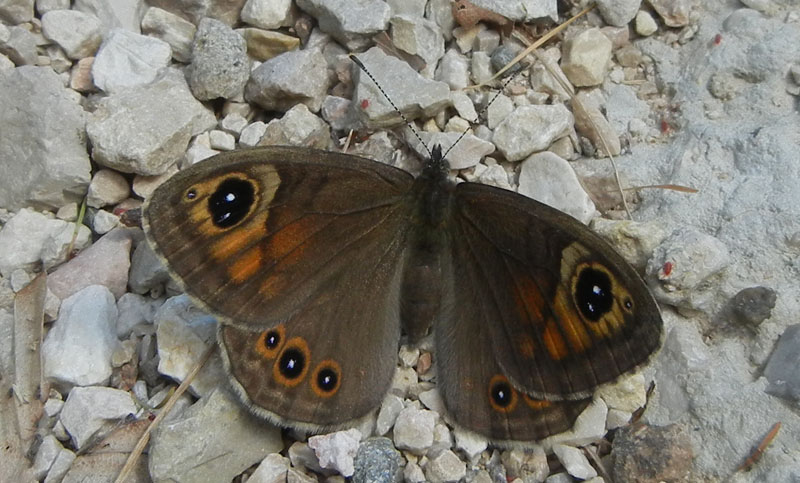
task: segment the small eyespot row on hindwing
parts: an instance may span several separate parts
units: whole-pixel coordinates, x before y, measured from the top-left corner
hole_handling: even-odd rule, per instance
[[[283,325],[279,325],[261,333],[256,343],[256,348],[257,352],[267,359],[273,359],[277,357],[282,347],[285,340],[285,329]]]
[[[312,389],[317,396],[322,397],[331,397],[337,392],[341,384],[342,375],[340,366],[335,360],[327,359],[319,363],[315,369],[310,382]]]
[[[311,357],[309,349],[305,340],[299,337],[294,337],[285,343],[273,365],[273,378],[280,384],[290,387],[296,386],[302,382],[308,372]]]

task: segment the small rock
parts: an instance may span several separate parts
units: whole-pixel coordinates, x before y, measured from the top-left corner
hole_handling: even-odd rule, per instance
[[[69,255],[67,251],[73,241],[75,230],[75,224],[56,219],[49,218],[42,214],[28,209],[22,209],[7,222],[0,230],[0,273],[4,276],[10,276],[13,271],[20,268],[29,271],[42,265],[46,268],[50,268],[64,261]],[[83,249],[89,245],[91,235],[87,227],[81,225],[78,230],[77,236],[72,247],[77,250]]]
[[[42,481],[52,466],[59,454],[63,449],[63,445],[51,434],[47,434],[43,439],[34,459],[32,468],[34,476],[40,481]]]
[[[97,53],[92,68],[92,75],[95,85],[105,92],[110,93],[129,87],[146,84],[156,79],[160,70],[168,65],[171,58],[171,49],[168,43],[156,38],[140,35],[121,29],[115,29],[104,40]]]
[[[646,388],[644,376],[640,373],[631,374],[623,376],[613,384],[609,384],[602,386],[596,391],[595,395],[602,398],[609,408],[627,411],[632,413],[646,404]]]
[[[469,74],[469,60],[455,49],[451,48],[444,55],[438,63],[435,73],[435,80],[448,84],[453,91],[454,95],[458,93],[466,97],[466,94],[459,90],[468,86],[470,81]],[[477,115],[472,116],[464,116],[470,119],[476,119]],[[465,114],[459,113],[463,116]]]
[[[196,307],[185,294],[168,299],[155,313],[156,335],[158,346],[158,372],[177,381],[182,381],[199,361],[210,345],[216,342],[216,320]],[[193,394],[201,396],[209,393],[228,379],[222,368],[218,351],[203,367],[190,386],[190,390]]]
[[[597,472],[591,465],[586,457],[580,449],[570,446],[558,444],[553,446],[553,450],[559,460],[570,475],[579,479],[584,480],[597,476]]]
[[[611,42],[598,28],[591,28],[576,35],[564,42],[561,68],[573,85],[578,86],[594,86],[602,83],[607,72],[607,67],[611,58],[612,46]]]
[[[285,482],[290,463],[289,459],[277,453],[273,453],[266,456],[247,480],[248,483],[272,483]]]
[[[6,55],[16,66],[32,65],[36,64],[38,60],[38,56],[36,48],[37,38],[29,31],[21,26],[12,26],[7,29],[8,37],[4,42],[0,42],[0,54]]]
[[[358,2],[333,2],[322,0],[299,0],[296,2],[298,7],[317,19],[320,29],[331,36],[352,51],[366,47],[374,34],[387,30],[391,14],[391,10],[388,4],[380,0],[362,0]]]
[[[519,193],[534,199],[566,213],[584,223],[588,223],[594,215],[596,207],[582,187],[574,171],[567,161],[550,152],[546,151],[529,156],[521,165],[519,180]]]
[[[394,426],[397,417],[404,408],[403,399],[391,393],[390,393],[385,396],[377,416],[376,427],[376,434],[380,435],[384,435]]]
[[[545,150],[554,141],[569,134],[574,123],[574,118],[564,105],[530,105],[518,107],[501,122],[494,131],[493,142],[508,161],[519,161],[536,152]]]
[[[393,16],[390,21],[391,25],[391,36],[394,46],[410,54],[419,56],[425,61],[426,67],[422,69],[423,74],[432,75],[438,62],[445,54],[444,36],[438,26],[434,22],[418,16],[403,14]]]
[[[394,426],[394,441],[396,446],[401,449],[406,449],[416,453],[423,453],[433,444],[434,438],[434,429],[437,417],[434,412],[427,410],[423,410],[412,407],[407,407],[402,410],[398,416]]]
[[[115,298],[121,297],[126,291],[130,262],[130,252],[133,241],[134,229],[121,228],[111,231],[102,237],[90,247],[80,253],[73,259],[57,268],[48,278],[48,288],[62,300],[91,285],[102,285],[112,292]]]
[[[692,0],[648,0],[648,2],[663,20],[666,25],[670,27],[682,27],[688,25],[689,21],[689,15],[692,5]]]
[[[131,267],[129,271],[129,286],[132,292],[139,294],[145,294],[150,291],[152,295],[158,293],[163,293],[164,285],[171,280],[169,272],[152,250],[147,243],[140,243],[136,248],[131,259]]]
[[[331,142],[329,126],[322,120],[311,112],[305,104],[298,104],[286,112],[282,118],[272,120],[266,125],[264,133],[258,142],[259,146],[280,145],[290,145],[312,147],[320,149],[327,149]]]
[[[210,139],[211,148],[215,150],[222,151],[230,151],[235,149],[235,145],[236,141],[233,135],[224,131],[218,130],[213,130],[209,133]]]
[[[345,431],[340,431],[320,436],[314,436],[308,439],[308,446],[313,449],[316,455],[321,467],[338,471],[342,476],[349,477],[353,475],[354,471],[354,459],[358,450],[361,433],[356,429],[352,429]]]
[[[247,54],[247,49],[245,40],[224,23],[211,18],[204,18],[199,24],[193,41],[191,62],[186,70],[186,77],[192,92],[196,98],[202,101],[223,98],[227,99],[240,95],[250,75],[250,64]]]
[[[758,286],[744,289],[737,293],[732,300],[732,309],[734,314],[740,322],[755,327],[759,325],[765,320],[770,318],[772,310],[775,306],[777,295],[775,291],[767,287]]]
[[[116,330],[118,338],[123,339],[127,338],[135,328],[153,324],[157,309],[164,303],[163,299],[155,299],[132,293],[126,293],[117,300],[118,317]]]
[[[456,427],[454,431],[455,441],[456,448],[460,450],[471,460],[472,460],[488,448],[488,441],[484,437],[472,432]]]
[[[692,441],[684,427],[676,424],[662,427],[656,427],[639,424],[620,429],[617,433],[612,444],[612,459],[611,474],[614,482],[625,483],[655,483],[663,481],[683,481],[690,473],[693,457]]]
[[[75,387],[70,392],[60,414],[60,420],[70,435],[75,448],[82,449],[102,429],[109,423],[132,416],[138,411],[129,392],[106,387]]]
[[[172,57],[179,62],[187,63],[191,60],[192,48],[192,42],[195,36],[196,30],[195,25],[179,16],[165,10],[155,7],[149,7],[141,21],[142,32],[146,35],[160,39],[170,45],[172,52]]]
[[[60,46],[70,59],[79,59],[93,55],[101,44],[103,31],[101,22],[94,16],[74,10],[54,10],[44,14],[41,19],[43,35]]]
[[[149,460],[150,474],[154,481],[230,481],[246,469],[263,460],[268,454],[280,451],[283,447],[280,430],[250,415],[228,391],[219,387],[171,420],[163,422],[153,433],[150,445]]]
[[[329,80],[327,72],[327,63],[323,55],[318,50],[300,50],[287,52],[264,62],[252,72],[245,88],[245,98],[268,110],[286,111],[301,103],[306,105],[312,112],[318,112],[329,87]]]
[[[286,24],[292,4],[291,0],[247,0],[241,10],[240,17],[242,21],[260,28],[268,30],[276,29]]]
[[[399,481],[402,477],[402,469],[401,465],[404,461],[399,451],[394,448],[390,439],[386,438],[369,438],[360,444],[354,463],[353,483],[365,483],[382,482],[389,483]]]
[[[115,330],[117,311],[113,296],[107,288],[97,285],[90,285],[63,301],[58,317],[42,344],[43,371],[45,376],[58,386],[67,390],[73,386],[101,385],[107,383],[112,373],[111,357],[118,344]]]
[[[101,169],[95,173],[89,185],[87,196],[87,205],[96,208],[101,208],[110,205],[117,204],[130,196],[130,187],[128,181],[120,174],[112,170],[106,169]]]
[[[768,361],[764,371],[764,375],[770,383],[765,391],[769,394],[790,400],[800,401],[800,373],[797,369],[800,365],[800,324],[796,324],[786,328],[780,337],[773,352]]]
[[[120,225],[120,218],[116,215],[108,211],[102,210],[92,210],[86,214],[93,232],[99,235],[103,235]]]
[[[255,122],[248,124],[242,131],[239,137],[239,145],[246,147],[252,147],[258,145],[258,144],[266,131],[266,123],[259,121],[255,121]]]
[[[534,481],[543,481],[550,472],[546,454],[543,448],[538,444],[529,449],[513,449],[505,451],[501,454],[502,465],[497,465],[500,469],[505,468],[508,474],[502,474],[502,478],[515,479],[528,479]]]
[[[425,467],[425,475],[428,481],[436,483],[451,482],[461,481],[466,475],[466,466],[464,462],[459,459],[457,455],[449,450],[443,450],[429,457],[428,463]]]
[[[644,10],[640,10],[636,15],[634,24],[636,32],[643,37],[647,37],[655,33],[658,29],[658,25],[650,14]]]
[[[76,454],[66,448],[62,448],[50,468],[44,481],[47,483],[51,482],[61,482],[76,458]]]
[[[300,39],[280,32],[263,30],[258,28],[243,28],[235,30],[246,40],[248,55],[253,59],[262,62],[287,52],[297,50],[300,46]]]
[[[328,475],[335,473],[331,470],[323,469],[320,465],[318,459],[314,451],[305,443],[298,441],[290,446],[287,452],[293,466],[299,469],[308,469],[317,473]]]
[[[228,113],[220,122],[220,128],[224,131],[234,135],[234,136],[238,136],[241,132],[248,124],[247,118],[236,112],[232,113]]]
[[[641,0],[598,0],[597,5],[599,12],[607,24],[614,26],[621,27],[626,26],[636,15],[641,5]]]

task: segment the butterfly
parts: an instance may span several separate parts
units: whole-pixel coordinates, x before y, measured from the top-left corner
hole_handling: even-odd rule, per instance
[[[515,192],[476,183],[455,183],[448,176],[450,166],[437,145],[417,178],[400,169],[357,156],[297,147],[273,146],[222,153],[179,172],[160,186],[143,206],[143,225],[150,245],[189,294],[219,320],[218,341],[233,388],[250,411],[281,425],[315,432],[353,426],[376,410],[391,387],[402,333],[413,343],[432,331],[438,390],[451,421],[500,445],[535,440],[569,429],[599,386],[643,365],[661,345],[663,323],[656,303],[640,276],[609,244],[571,216]]]

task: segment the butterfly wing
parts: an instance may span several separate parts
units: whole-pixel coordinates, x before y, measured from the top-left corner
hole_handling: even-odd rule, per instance
[[[442,324],[452,333],[476,318],[484,328],[483,351],[489,352],[513,386],[535,398],[553,401],[583,399],[591,396],[593,389],[645,363],[661,343],[662,321],[656,304],[640,277],[607,243],[578,221],[559,211],[516,193],[479,184],[463,183],[456,187],[450,231],[452,246],[450,269],[453,274],[452,307],[446,309]]]
[[[306,149],[272,147],[220,155],[179,173],[159,188],[144,207],[144,224],[148,240],[190,294],[220,319],[219,339],[228,370],[235,380],[234,386],[252,411],[278,422],[308,429],[335,427],[357,419],[377,407],[392,381],[400,332],[398,315],[399,281],[405,247],[407,210],[404,198],[414,179],[403,171],[362,158]]]
[[[514,442],[540,440],[548,436],[566,431],[573,426],[575,420],[591,400],[549,402],[535,399],[514,387],[499,366],[496,356],[487,343],[490,338],[490,331],[486,321],[489,314],[483,312],[486,306],[481,303],[483,286],[463,282],[457,286],[461,292],[458,297],[458,314],[470,313],[469,317],[457,316],[458,323],[447,323],[448,318],[443,319],[435,328],[434,334],[437,369],[437,384],[449,416],[460,426],[487,437],[495,444],[503,445]],[[446,297],[447,304],[452,311],[454,294],[450,292]]]

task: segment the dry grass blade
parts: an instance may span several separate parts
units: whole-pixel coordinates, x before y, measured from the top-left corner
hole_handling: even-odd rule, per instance
[[[86,212],[87,202],[87,197],[84,197],[81,204],[79,212],[77,218],[75,222],[75,226],[72,237],[69,244],[67,251],[67,256],[71,258],[72,256],[75,242],[79,233],[79,230],[83,223],[83,220]]]
[[[584,446],[582,449],[584,453],[591,461],[596,469],[598,473],[603,479],[606,483],[613,483],[613,480],[610,475],[602,461],[598,455],[596,450],[594,446]]]
[[[776,422],[767,434],[740,466],[736,470],[737,472],[742,471],[748,471],[759,461],[766,449],[777,435],[781,427],[781,422]]]
[[[466,87],[465,89],[474,89],[486,86],[490,83],[502,76],[502,74],[510,69],[529,54],[542,45],[561,32],[569,25],[576,20],[587,13],[595,7],[593,3],[571,18],[567,20],[550,31],[525,49],[487,81],[479,84]]]
[[[625,188],[624,191],[638,191],[644,189],[660,189],[669,190],[687,193],[697,193],[700,191],[693,188],[680,185],[672,184],[660,184],[658,185],[648,185],[633,187]]]
[[[131,453],[114,483],[123,483],[133,471],[137,462],[149,440],[150,434],[166,416],[177,402],[179,398],[188,388],[191,383],[216,349],[216,345],[212,344],[202,356],[194,368],[189,373],[172,395],[144,433]]]

